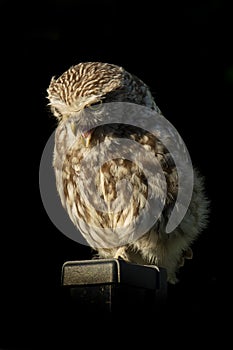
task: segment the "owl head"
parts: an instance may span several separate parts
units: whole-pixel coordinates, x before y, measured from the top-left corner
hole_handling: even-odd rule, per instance
[[[82,110],[86,107],[88,107],[101,101],[106,98],[106,95],[118,89],[122,86],[122,82],[124,78],[124,68],[112,64],[96,62],[85,62],[71,67],[58,78],[56,80],[53,76],[47,90],[50,108],[55,117],[60,121],[64,120]]]

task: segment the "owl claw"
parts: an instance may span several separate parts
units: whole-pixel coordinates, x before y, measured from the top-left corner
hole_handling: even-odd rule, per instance
[[[191,248],[188,248],[187,250],[183,252],[182,256],[181,256],[179,261],[178,262],[178,267],[180,267],[184,266],[185,260],[186,259],[190,260],[191,259],[193,258],[193,252]]]
[[[193,252],[191,248],[188,248],[184,253],[183,255],[185,259],[192,259],[193,257]]]
[[[178,283],[179,281],[180,280],[176,277],[175,273],[168,273],[167,282],[169,282],[169,283],[174,285]]]
[[[184,266],[185,258],[182,256],[181,256],[179,261],[178,262],[178,267],[180,267]]]
[[[129,262],[129,258],[126,252],[125,247],[121,247],[123,248],[119,248],[114,256],[115,259],[121,259],[125,261]]]

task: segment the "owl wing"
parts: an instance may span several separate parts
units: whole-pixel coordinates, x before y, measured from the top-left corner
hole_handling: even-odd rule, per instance
[[[82,137],[77,138],[74,134],[70,123],[65,123],[58,126],[55,137],[54,159],[53,163],[55,170],[57,188],[61,199],[62,204],[68,213],[70,218],[92,248],[106,248],[123,245],[136,240],[156,224],[164,224],[166,217],[171,209],[176,196],[177,184],[177,176],[173,162],[164,146],[149,132],[135,126],[123,124],[114,124],[102,125],[94,129],[91,136],[91,140],[87,148]]]

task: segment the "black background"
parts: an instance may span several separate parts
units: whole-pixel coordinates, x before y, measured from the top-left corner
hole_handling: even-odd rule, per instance
[[[231,240],[226,227],[227,213],[225,196],[228,192],[228,168],[225,157],[227,146],[226,134],[230,126],[233,79],[233,59],[230,48],[232,43],[230,10],[224,1],[144,1],[140,2],[120,1],[49,0],[15,3],[2,1],[2,20],[6,19],[2,33],[2,40],[7,48],[2,55],[7,63],[2,69],[10,86],[6,88],[9,102],[5,103],[8,119],[4,117],[3,134],[9,137],[9,145],[4,144],[3,157],[6,161],[2,199],[4,203],[1,251],[1,325],[0,345],[7,346],[14,344],[34,348],[37,343],[46,344],[46,336],[53,334],[52,341],[60,339],[52,329],[53,325],[61,331],[64,320],[59,310],[61,266],[66,260],[91,259],[92,253],[89,247],[80,245],[59,232],[49,218],[41,202],[39,186],[39,168],[41,156],[46,143],[56,126],[56,122],[47,108],[46,90],[53,75],[58,76],[72,65],[84,61],[101,61],[120,65],[143,80],[149,85],[157,103],[166,118],[176,127],[186,144],[194,164],[205,177],[207,195],[211,202],[211,213],[209,226],[194,245],[194,259],[187,262],[180,272],[180,281],[178,285],[169,287],[168,294],[173,322],[177,318],[186,324],[196,318],[193,337],[201,331],[206,332],[205,325],[211,323],[221,328],[224,311],[232,313],[232,309],[228,293],[227,280],[220,280],[227,264],[224,256],[226,249],[225,241]],[[165,325],[172,328],[170,319]]]

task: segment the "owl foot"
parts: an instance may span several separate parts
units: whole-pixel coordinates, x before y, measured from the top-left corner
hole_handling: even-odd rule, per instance
[[[168,272],[167,277],[167,282],[174,285],[175,284],[179,282],[179,279],[177,278],[175,273],[172,273]]]
[[[184,266],[185,259],[189,260],[193,258],[193,252],[191,248],[189,248],[185,251],[184,251],[178,262],[178,267],[180,267]]]
[[[127,255],[126,248],[124,247],[120,247],[122,248],[119,248],[116,252],[114,256],[115,259],[121,259],[128,262],[130,261],[129,258],[128,253]]]
[[[184,258],[187,259],[192,259],[193,257],[193,252],[191,248],[188,248],[183,254]]]

